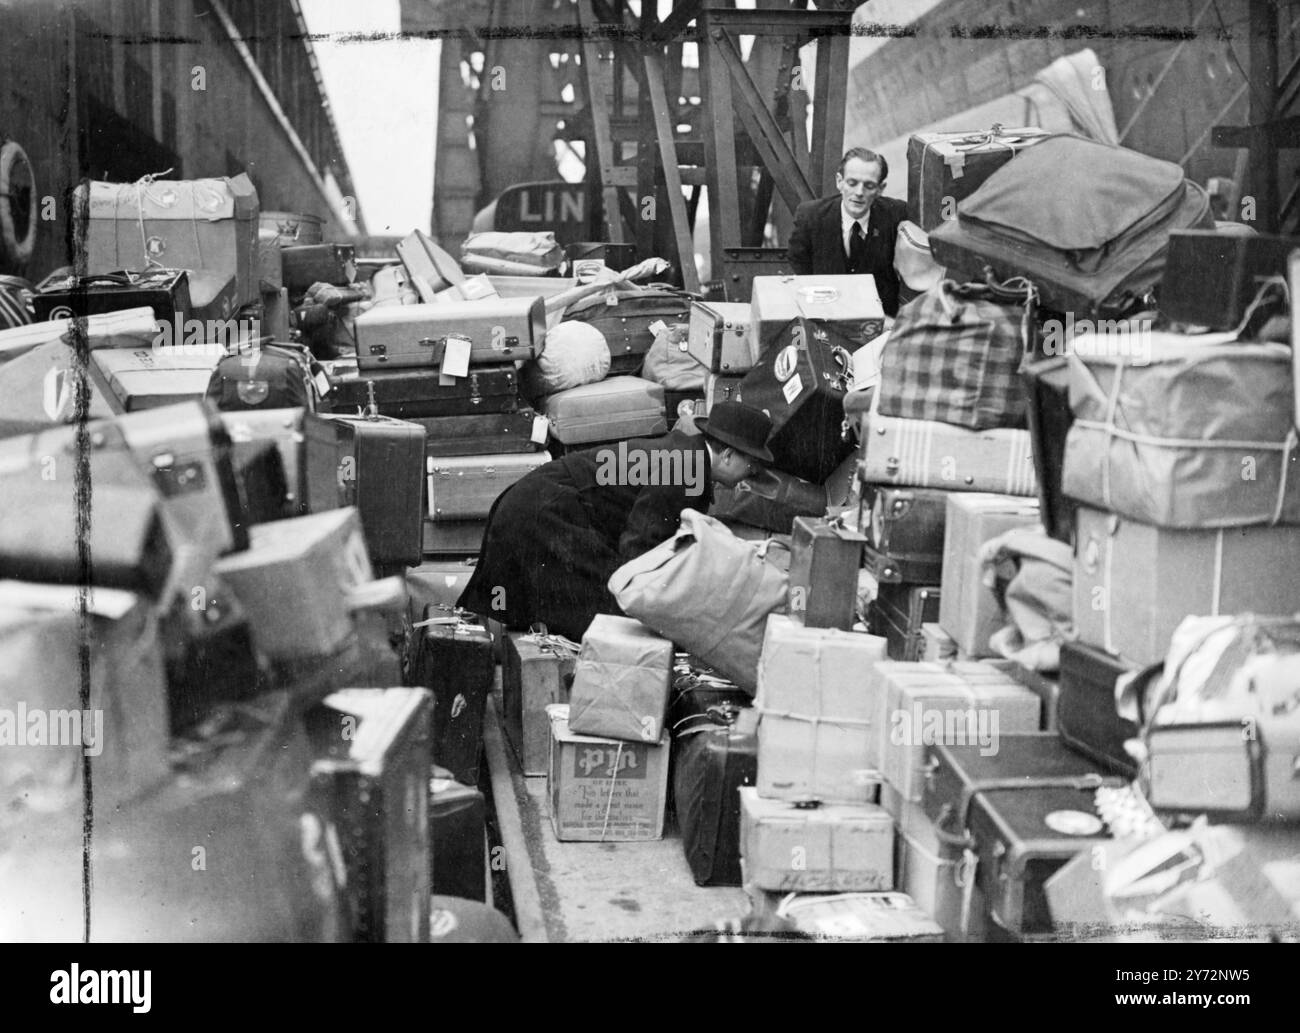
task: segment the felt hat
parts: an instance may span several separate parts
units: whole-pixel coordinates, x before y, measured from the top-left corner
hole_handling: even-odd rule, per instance
[[[764,412],[738,402],[724,401],[714,405],[707,417],[696,417],[694,421],[696,428],[704,435],[765,463],[773,463],[773,457],[766,444],[772,430],[771,420]]]

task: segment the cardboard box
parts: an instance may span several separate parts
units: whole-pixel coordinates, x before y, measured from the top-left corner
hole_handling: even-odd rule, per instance
[[[1300,526],[1258,526],[1208,530],[1161,529],[1083,506],[1077,510],[1073,592],[1075,628],[1081,641],[1099,647],[1139,667],[1163,661],[1174,629],[1185,617],[1240,613],[1291,614],[1300,611]]]
[[[372,580],[373,574],[356,508],[348,507],[251,527],[249,549],[220,558],[213,569],[230,586],[246,612],[257,644],[271,659],[299,659],[328,654],[346,643],[353,627],[346,595],[350,588]]]
[[[134,412],[144,409],[158,408],[203,399],[213,372],[221,357],[216,348],[196,354],[140,348],[136,349],[102,349],[91,352],[92,371],[116,412]]]
[[[886,639],[861,633],[822,628],[807,628],[785,615],[771,615],[768,620],[758,672],[757,706],[762,716],[759,728],[759,795],[776,799],[856,804],[875,803],[879,777],[869,759],[876,711],[863,687],[863,675],[872,663],[885,657]]]
[[[662,839],[667,794],[669,739],[666,732],[657,744],[607,739],[575,734],[568,728],[568,704],[554,704],[547,707],[551,730],[548,782],[549,813],[556,836],[560,841],[645,841]]]
[[[598,613],[585,633],[574,671],[571,693],[569,723],[574,733],[640,742],[658,742],[664,730],[675,650],[672,642],[659,636],[634,619]]]
[[[504,639],[504,660],[502,666],[503,721],[506,735],[517,755],[523,775],[546,775],[548,766],[551,726],[546,707],[569,702],[579,646],[559,636],[527,633],[508,633]]]
[[[894,888],[894,826],[889,814],[877,805],[831,805],[805,809],[786,802],[761,798],[752,786],[739,789],[741,801],[741,849],[747,878],[760,889],[788,892],[795,891],[878,891]]]
[[[994,655],[989,648],[989,638],[1005,621],[992,589],[983,584],[980,550],[984,543],[1014,528],[1035,525],[1039,522],[1038,500],[1007,495],[953,492],[947,498],[939,624],[952,638],[961,652],[974,659]]]
[[[870,757],[884,780],[909,801],[920,802],[925,779],[926,754],[935,745],[978,745],[989,755],[997,751],[1000,734],[1039,731],[1041,716],[1041,699],[994,665],[980,662],[918,663],[887,661],[873,665],[870,676],[870,695],[878,705],[876,750]]]

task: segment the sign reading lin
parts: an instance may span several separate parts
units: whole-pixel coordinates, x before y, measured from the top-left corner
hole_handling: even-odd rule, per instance
[[[552,231],[560,244],[593,240],[594,207],[592,195],[585,184],[556,180],[513,185],[502,192],[496,201],[492,228],[499,231]]]

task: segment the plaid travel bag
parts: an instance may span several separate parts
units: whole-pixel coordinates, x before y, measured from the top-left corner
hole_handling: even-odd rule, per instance
[[[886,416],[942,422],[977,431],[1002,427],[1025,427],[1027,415],[1026,393],[1017,372],[1023,355],[1029,348],[1035,314],[1035,290],[1027,280],[1016,279],[1000,284],[940,282],[901,309],[882,362],[878,412]]]

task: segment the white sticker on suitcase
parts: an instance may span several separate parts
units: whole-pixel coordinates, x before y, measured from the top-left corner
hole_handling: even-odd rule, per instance
[[[788,404],[793,402],[802,392],[803,386],[801,378],[799,374],[795,372],[784,384],[782,390],[785,399]]]

